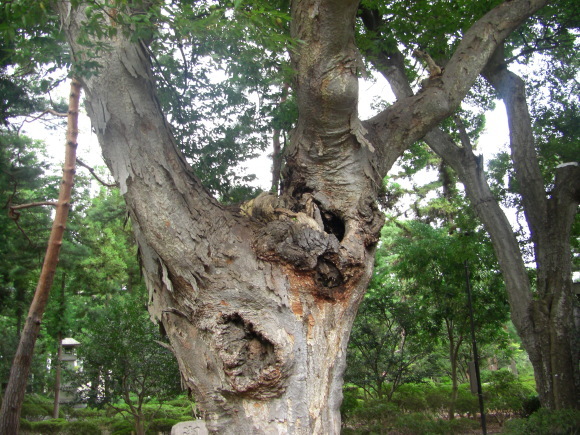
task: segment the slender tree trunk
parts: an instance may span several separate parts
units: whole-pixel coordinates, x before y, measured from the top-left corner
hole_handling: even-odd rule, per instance
[[[42,317],[47,303],[50,290],[53,282],[69,210],[75,167],[78,130],[78,114],[81,85],[77,80],[72,79],[69,105],[65,160],[57,207],[45,257],[41,273],[12,366],[8,385],[5,392],[0,413],[0,433],[8,435],[17,434],[20,422],[20,414],[33,355],[34,348],[41,324]]]

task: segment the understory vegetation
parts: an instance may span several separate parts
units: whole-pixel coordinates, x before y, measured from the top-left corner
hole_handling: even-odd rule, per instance
[[[99,435],[103,433],[119,435],[135,433],[135,426],[127,405],[119,402],[115,407],[91,408],[62,407],[59,414],[59,418],[52,418],[53,400],[39,395],[28,395],[23,406],[21,421],[21,434],[42,434]],[[196,410],[194,402],[184,396],[180,396],[162,403],[153,399],[144,407],[143,411],[146,421],[146,434],[170,433],[173,426],[180,422],[194,419]]]

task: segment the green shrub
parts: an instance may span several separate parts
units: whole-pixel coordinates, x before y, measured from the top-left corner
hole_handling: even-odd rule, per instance
[[[408,414],[404,414],[397,417],[394,426],[397,430],[397,432],[403,435],[426,434],[434,433],[434,421],[427,416],[421,413],[412,413]]]
[[[441,434],[459,434],[470,433],[477,430],[481,427],[481,423],[479,421],[466,418],[458,418],[450,421],[444,420],[438,420],[437,424],[442,427]]]
[[[192,405],[195,403],[186,396],[181,396],[177,398],[166,402],[165,403],[165,404],[171,406],[191,409]]]
[[[455,409],[456,413],[463,414],[476,415],[479,411],[479,400],[477,395],[473,394],[470,390],[469,385],[466,384],[459,387],[458,392],[457,399],[455,403]]]
[[[425,435],[447,435],[468,433],[479,428],[479,424],[477,421],[468,419],[456,419],[449,421],[441,419],[435,419],[420,413],[412,413],[399,416],[396,421],[395,426],[397,430],[397,434],[412,435],[418,434]]]
[[[31,427],[31,431],[43,434],[57,434],[64,430],[64,429],[68,423],[65,419],[57,418],[59,419],[54,419],[46,420],[42,421],[32,422]]]
[[[33,419],[38,419],[44,417],[52,417],[53,409],[53,400],[34,394],[26,395],[22,405],[21,412],[22,417],[30,420]],[[60,417],[62,413],[58,415]]]
[[[20,430],[23,431],[28,431],[32,430],[32,423],[29,421],[25,419],[21,418],[20,421]]]
[[[80,419],[84,419],[93,418],[106,415],[104,411],[99,409],[90,407],[84,408],[71,408],[67,410],[67,414],[72,417],[75,417]]]
[[[135,430],[133,422],[125,419],[118,419],[111,425],[111,435],[129,435]]]
[[[451,390],[451,385],[429,384],[425,384],[425,400],[427,408],[426,409],[427,411],[435,414],[439,414],[449,409],[450,404]]]
[[[344,421],[348,420],[351,416],[355,414],[358,407],[360,407],[360,401],[358,392],[358,388],[346,387],[343,390],[343,400],[341,406],[341,414]]]
[[[540,409],[541,405],[538,395],[533,395],[524,400],[522,404],[522,416],[524,417],[528,417],[532,414]]]
[[[399,409],[409,412],[420,412],[424,411],[428,408],[426,400],[425,390],[429,388],[427,384],[413,384],[409,383],[400,386],[393,395],[392,401],[398,405]]]
[[[535,391],[528,386],[523,384],[517,377],[507,370],[504,369],[487,373],[487,381],[484,395],[487,408],[492,411],[507,413],[511,413],[524,414],[524,402],[534,395]]]
[[[580,410],[566,410],[552,411],[545,409],[541,409],[526,418],[509,420],[505,425],[502,433],[510,435],[576,435],[580,434]]]
[[[156,419],[151,422],[148,428],[147,433],[151,432],[152,434],[156,434],[159,432],[171,432],[172,427],[181,421],[173,419],[165,418],[160,419]]]
[[[85,435],[101,435],[101,430],[98,424],[94,422],[81,420],[78,420],[69,422],[65,427],[63,433],[70,435],[76,435],[80,434]]]

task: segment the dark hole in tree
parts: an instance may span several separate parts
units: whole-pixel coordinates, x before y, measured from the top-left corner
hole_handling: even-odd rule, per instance
[[[342,274],[338,268],[330,261],[323,258],[319,258],[318,263],[316,267],[317,272],[315,278],[318,284],[328,288],[334,288],[340,286],[344,281]]]
[[[345,226],[342,220],[337,216],[330,212],[322,212],[322,218],[325,232],[329,234],[334,234],[340,242],[344,238],[345,230]]]

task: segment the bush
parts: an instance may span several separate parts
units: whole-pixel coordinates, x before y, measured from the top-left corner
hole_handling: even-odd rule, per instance
[[[401,410],[409,412],[419,412],[424,411],[428,408],[426,400],[425,389],[430,387],[426,384],[414,384],[408,383],[400,386],[393,395],[392,401],[397,404]]]
[[[39,419],[45,417],[52,417],[53,409],[53,400],[49,399],[43,397],[38,395],[33,394],[25,396],[22,406],[21,413],[21,417],[29,420],[34,419]],[[61,416],[62,410],[59,416]]]
[[[114,422],[111,428],[111,435],[130,435],[130,434],[135,431],[133,422],[131,422],[125,419],[121,419],[123,420],[118,420]]]
[[[23,431],[31,431],[32,429],[32,423],[29,421],[25,419],[21,418],[20,421],[20,430]]]
[[[503,369],[488,374],[487,378],[488,382],[486,386],[486,400],[489,409],[502,412],[511,413],[522,413],[524,401],[533,396],[535,392],[529,386],[525,386],[516,376],[507,370]]]
[[[439,419],[434,419],[420,413],[413,413],[411,414],[403,415],[397,418],[395,426],[398,434],[413,435],[417,434],[442,435],[462,434],[468,432],[478,429],[480,425],[477,421],[468,419],[455,419],[450,421]]]
[[[510,420],[506,423],[503,433],[510,435],[575,435],[580,434],[580,411],[576,410],[566,410],[552,411],[545,409],[541,409],[536,412],[527,418]]]
[[[33,422],[31,424],[31,431],[43,434],[57,434],[64,430],[64,429],[68,423],[65,419],[57,418],[59,419],[53,419],[41,421]]]
[[[409,414],[405,414],[398,417],[395,422],[395,427],[398,433],[406,435],[423,434],[429,434],[434,433],[434,424],[435,422],[425,415],[420,413],[413,413]]]
[[[528,417],[532,414],[540,409],[541,405],[538,395],[532,395],[534,396],[529,397],[523,401],[522,406],[522,416],[524,417]]]
[[[70,408],[66,411],[69,416],[81,419],[86,419],[93,418],[105,415],[103,411],[99,409],[90,407],[84,408]]]
[[[67,424],[64,429],[64,433],[70,435],[76,435],[80,434],[85,435],[101,435],[101,430],[98,424],[88,421],[76,420],[78,421],[72,421]]]
[[[431,384],[425,384],[425,401],[427,406],[426,411],[438,415],[444,412],[447,412],[450,406],[451,389],[451,385]]]
[[[458,392],[457,399],[455,403],[455,412],[462,415],[468,414],[471,415],[476,415],[479,411],[479,401],[478,396],[473,394],[470,390],[469,385],[466,384],[459,386]]]

